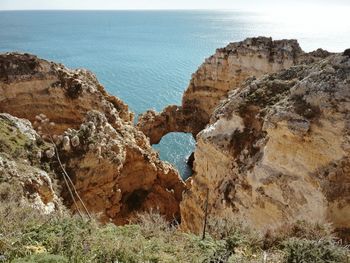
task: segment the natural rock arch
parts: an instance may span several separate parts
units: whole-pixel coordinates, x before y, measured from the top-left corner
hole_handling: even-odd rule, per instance
[[[144,134],[150,138],[151,144],[158,143],[163,136],[170,132],[185,132],[192,133],[194,137],[209,123],[212,113],[222,100],[227,98],[229,91],[238,90],[247,78],[258,77],[268,73],[273,73],[283,69],[286,69],[294,65],[313,62],[330,54],[327,51],[319,50],[309,53],[304,53],[296,40],[274,40],[264,37],[249,38],[241,42],[232,43],[224,48],[217,49],[216,53],[207,59],[192,76],[190,83],[183,96],[181,106],[172,105],[167,107],[160,113],[150,110],[139,117],[137,126]]]

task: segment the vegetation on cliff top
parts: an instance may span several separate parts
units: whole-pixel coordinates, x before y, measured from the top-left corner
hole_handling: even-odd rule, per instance
[[[14,262],[18,263],[31,262],[174,262],[339,262],[346,262],[349,250],[336,242],[327,226],[312,226],[301,222],[296,225],[284,228],[278,234],[272,233],[262,236],[252,232],[234,223],[210,219],[207,238],[203,241],[199,236],[181,232],[178,227],[168,225],[164,219],[156,213],[152,213],[140,215],[138,221],[124,226],[117,226],[112,224],[102,225],[93,220],[88,220],[73,216],[66,212],[59,214],[44,215],[39,213],[21,202],[23,196],[20,189],[5,183],[1,183],[0,191],[0,262]]]

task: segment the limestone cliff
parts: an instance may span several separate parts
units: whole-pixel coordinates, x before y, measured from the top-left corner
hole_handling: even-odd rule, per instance
[[[239,88],[246,79],[253,76],[259,77],[267,73],[273,73],[300,63],[309,63],[329,55],[327,51],[319,50],[308,54],[302,51],[296,40],[281,40],[273,41],[271,38],[260,37],[256,38],[249,38],[241,42],[232,43],[224,48],[217,49],[216,53],[207,59],[192,76],[190,83],[183,96],[182,102],[182,106],[170,106],[166,108],[160,113],[149,111],[143,114],[139,119],[138,126],[150,139],[152,144],[158,143],[163,136],[170,132],[185,132],[192,133],[195,137],[197,133],[204,129],[209,120],[212,113],[221,100],[226,98],[228,91]]]
[[[138,212],[156,210],[163,214],[170,221],[180,219],[179,206],[184,188],[177,171],[169,164],[160,161],[157,153],[153,151],[146,137],[132,126],[121,122],[114,124],[115,128],[109,123],[104,115],[96,110],[88,113],[85,121],[78,130],[70,129],[64,133],[62,137],[57,139],[61,157],[65,164],[67,172],[71,176],[77,190],[84,201],[90,212],[100,214],[100,218],[104,223],[109,221],[119,224],[125,224],[130,219],[134,218]],[[71,209],[75,209],[74,205],[70,203]]]
[[[169,220],[179,219],[179,203],[182,197],[182,191],[185,185],[181,180],[177,171],[170,165],[159,160],[157,153],[153,150],[144,134],[135,128],[132,122],[133,115],[128,109],[127,105],[117,98],[108,94],[98,82],[95,76],[91,72],[82,69],[74,70],[67,69],[63,65],[47,61],[28,54],[8,53],[0,55],[0,112],[5,112],[17,117],[25,118],[32,122],[38,133],[50,145],[50,136],[57,146],[61,159],[79,194],[90,211],[99,215],[103,222],[111,221],[120,224],[127,223],[136,213],[150,209],[157,210]],[[47,161],[55,172],[62,186],[62,196],[65,204],[75,210],[74,206],[62,178],[62,170],[58,162],[52,143],[50,148],[40,151],[41,156],[38,161]],[[1,163],[0,168],[5,171],[5,164]],[[28,176],[23,172],[23,177]]]
[[[198,134],[195,154],[194,173],[191,183],[191,188],[184,196],[181,205],[182,225],[184,229],[199,232],[202,227],[206,190],[209,189],[209,214],[224,218],[236,218],[252,227],[263,231],[276,228],[284,224],[300,220],[315,222],[331,222],[337,229],[350,229],[350,143],[349,138],[350,110],[350,57],[345,54],[335,54],[320,60],[297,66],[258,78],[251,78],[238,88],[231,91],[227,99],[218,106],[212,115],[209,125]],[[290,66],[295,59],[295,57],[280,65]],[[242,60],[244,68],[247,64],[247,60]],[[218,87],[227,85],[219,81]]]
[[[61,64],[47,61],[30,54],[10,53],[0,54],[0,112],[6,112],[18,117],[27,119],[34,123],[37,115],[44,113],[51,121],[55,123],[55,133],[60,134],[68,128],[78,128],[83,121],[85,117],[86,112],[93,109],[104,112],[111,123],[120,118],[127,122],[132,121],[133,115],[128,110],[128,106],[117,98],[108,94],[92,73],[84,69],[70,70],[65,67]]]
[[[13,186],[17,185],[19,190],[23,192],[23,198],[22,202],[25,202],[44,213],[49,213],[61,209],[62,205],[57,194],[57,188],[55,192],[55,176],[52,170],[47,166],[41,162],[42,152],[48,149],[48,146],[41,140],[39,135],[33,129],[29,121],[16,118],[8,114],[0,113],[0,186],[5,184]]]

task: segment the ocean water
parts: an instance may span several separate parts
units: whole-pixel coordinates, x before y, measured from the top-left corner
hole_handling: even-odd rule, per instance
[[[192,74],[208,56],[214,53],[216,48],[226,46],[229,42],[242,40],[247,37],[264,35],[276,38],[297,38],[304,50],[309,51],[321,47],[333,51],[340,51],[350,47],[350,21],[346,13],[339,12],[336,16],[308,15],[297,14],[292,16],[277,14],[264,14],[233,11],[18,11],[4,12],[0,13],[0,52],[17,51],[33,53],[43,58],[60,62],[71,68],[86,68],[94,72],[108,91],[124,100],[137,115],[148,109],[160,110],[170,104],[181,104],[182,93],[186,89]],[[164,137],[159,145],[153,145],[159,151],[162,159],[174,164],[185,179],[191,174],[186,164],[186,159],[194,149],[195,143],[191,135],[172,133]]]

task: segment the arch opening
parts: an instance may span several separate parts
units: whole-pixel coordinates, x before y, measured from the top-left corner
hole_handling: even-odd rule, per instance
[[[164,136],[162,138],[159,144],[153,144],[154,149],[158,151],[160,155],[161,160],[167,161],[175,166],[178,170],[183,180],[185,180],[192,175],[192,168],[187,162],[189,158],[195,149],[195,140],[192,134],[190,133],[175,132],[171,132]]]

